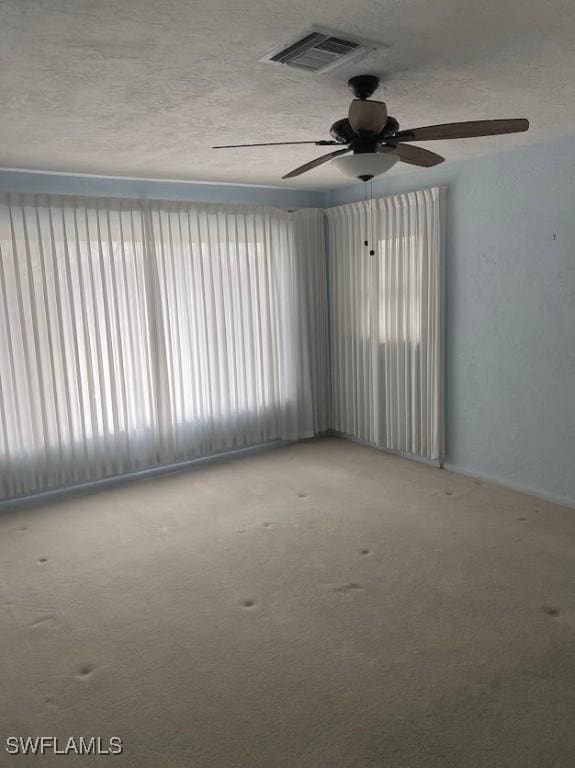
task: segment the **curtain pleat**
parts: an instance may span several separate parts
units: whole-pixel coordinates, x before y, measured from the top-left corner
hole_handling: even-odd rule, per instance
[[[327,384],[325,261],[322,210],[308,210],[291,214],[274,209],[47,196],[1,195],[0,200],[0,497],[6,498],[74,484],[280,438],[297,440],[328,428],[328,411],[324,394]]]
[[[329,304],[330,308],[332,429],[385,449],[432,459],[443,458],[442,283],[442,212],[444,189],[434,188],[374,200],[371,234],[369,202],[360,202],[328,209],[329,244]]]

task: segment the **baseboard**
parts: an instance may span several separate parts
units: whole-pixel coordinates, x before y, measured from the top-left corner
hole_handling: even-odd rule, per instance
[[[229,451],[209,455],[181,462],[155,466],[141,470],[103,478],[73,485],[0,500],[0,512],[23,506],[30,506],[58,501],[76,494],[84,494],[118,486],[140,479],[188,470],[196,467],[249,455],[293,444],[293,441],[281,440],[274,440],[267,442]]]
[[[558,504],[572,508],[575,508],[575,500],[561,495],[534,488],[526,484],[514,481],[477,470],[471,469],[447,462],[444,462],[444,468],[455,473],[460,474],[481,480],[501,487],[506,489],[523,493],[545,501]]]
[[[321,434],[322,437],[333,437],[348,440],[352,442],[374,448],[388,454],[415,461],[484,481],[506,489],[526,494],[545,501],[562,505],[571,508],[575,508],[575,500],[571,498],[558,494],[531,487],[531,486],[477,470],[467,468],[442,460],[431,460],[412,454],[381,448],[363,440],[358,439],[344,433],[333,430]]]
[[[77,494],[83,494],[123,485],[135,480],[188,470],[207,464],[219,462],[250,455],[294,444],[294,441],[282,440],[276,440],[268,442],[176,463],[156,466],[134,472],[103,478],[93,481],[8,499],[0,500],[0,512],[11,510],[17,507],[34,505],[58,501]],[[548,502],[559,504],[571,508],[575,508],[575,500],[561,495],[545,491],[492,474],[464,467],[440,460],[432,460],[412,454],[384,449],[341,432],[329,429],[320,433],[316,437],[305,438],[297,442],[305,442],[331,438],[343,439],[381,451],[385,453],[450,471],[487,482],[509,490],[520,492]]]

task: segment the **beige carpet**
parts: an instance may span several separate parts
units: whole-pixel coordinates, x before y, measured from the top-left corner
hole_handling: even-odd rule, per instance
[[[407,767],[412,768],[557,768],[575,765],[575,511],[335,439],[278,449],[1,516],[0,766],[133,766],[139,768]],[[4,739],[9,735],[120,736],[124,745],[123,757],[7,756]]]

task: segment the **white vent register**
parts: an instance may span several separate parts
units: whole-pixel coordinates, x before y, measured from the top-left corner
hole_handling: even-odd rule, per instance
[[[262,61],[281,64],[310,72],[323,72],[334,68],[345,62],[358,60],[369,52],[378,48],[377,44],[340,33],[314,27],[311,31],[292,42],[276,48],[264,57]]]

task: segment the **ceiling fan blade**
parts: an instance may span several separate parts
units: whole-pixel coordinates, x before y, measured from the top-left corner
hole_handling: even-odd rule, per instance
[[[392,151],[399,155],[400,161],[422,167],[432,167],[444,162],[445,158],[424,148],[407,144],[400,144]]]
[[[300,141],[278,142],[259,143],[251,144],[225,145],[213,146],[212,149],[227,148],[259,147],[266,146],[294,145],[313,144],[322,146],[339,144],[338,142],[331,140],[320,140],[318,141]]]
[[[302,174],[314,168],[327,162],[337,156],[350,152],[351,148],[347,147],[343,149],[334,151],[329,153],[298,167],[282,177],[282,179],[288,179]]]
[[[529,127],[529,121],[525,119],[498,119],[494,120],[485,120],[450,123],[417,128],[398,132],[393,138],[399,141],[420,141],[467,138],[505,134],[526,131]]]
[[[383,129],[387,121],[387,109],[385,103],[376,101],[354,99],[351,103],[349,110],[348,117],[349,123],[356,134],[361,133],[366,133],[379,134]]]

